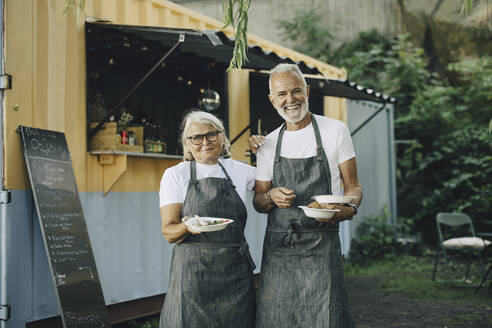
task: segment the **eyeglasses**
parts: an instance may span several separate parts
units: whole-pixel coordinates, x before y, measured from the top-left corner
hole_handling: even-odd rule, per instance
[[[204,137],[210,142],[214,142],[217,140],[219,132],[220,133],[222,132],[220,131],[212,131],[205,134],[198,134],[187,137],[194,145],[201,145],[204,139]]]

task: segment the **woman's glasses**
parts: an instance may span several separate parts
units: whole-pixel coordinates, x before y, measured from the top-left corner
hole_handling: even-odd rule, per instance
[[[217,140],[219,132],[220,133],[222,132],[220,131],[212,131],[205,134],[198,134],[187,137],[194,145],[201,145],[205,137],[209,142],[214,142]]]

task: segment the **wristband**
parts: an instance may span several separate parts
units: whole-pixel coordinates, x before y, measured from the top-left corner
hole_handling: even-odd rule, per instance
[[[349,203],[345,205],[354,209],[354,214],[352,215],[356,215],[358,212],[358,206],[354,204],[350,203]]]
[[[270,196],[270,190],[269,190],[265,193],[268,204],[275,207],[276,205],[273,201]]]

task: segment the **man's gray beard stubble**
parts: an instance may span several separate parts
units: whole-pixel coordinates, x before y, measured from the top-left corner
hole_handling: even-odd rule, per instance
[[[304,104],[301,104],[301,113],[300,118],[299,118],[296,120],[291,119],[283,109],[284,108],[277,109],[277,110],[279,114],[286,122],[293,123],[297,123],[303,119],[306,115],[308,112],[309,104],[307,100]]]

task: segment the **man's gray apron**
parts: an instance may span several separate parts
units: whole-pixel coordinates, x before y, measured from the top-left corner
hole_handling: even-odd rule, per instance
[[[346,291],[338,230],[338,225],[319,222],[306,216],[298,206],[310,204],[312,195],[331,194],[331,177],[328,160],[322,146],[319,129],[314,117],[311,115],[316,142],[317,156],[303,159],[291,159],[280,157],[280,152],[285,126],[281,128],[277,142],[274,162],[272,188],[283,186],[293,190],[296,196],[292,205],[287,209],[275,208],[268,214],[268,221],[264,244],[258,296],[256,328],[281,328],[301,327],[318,328],[322,327],[337,328],[349,328],[354,326]]]
[[[235,189],[233,182],[220,162],[219,163],[227,178],[214,178],[196,179],[196,161],[191,161],[190,166],[190,181],[182,210],[181,216],[192,216],[196,215],[210,217],[229,218],[235,220],[226,229],[214,232],[206,232],[196,235],[188,235],[184,241],[175,245],[172,258],[170,283],[161,314],[160,327],[182,328],[201,327],[226,328],[233,327],[253,328],[255,319],[255,296],[253,272],[254,266],[244,235],[247,213],[245,206]]]

